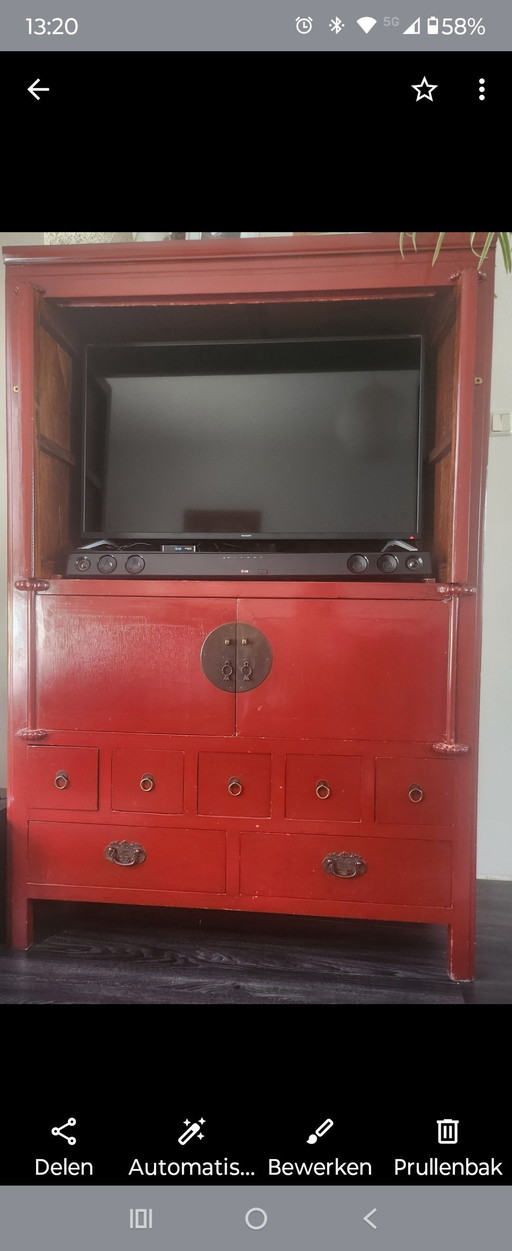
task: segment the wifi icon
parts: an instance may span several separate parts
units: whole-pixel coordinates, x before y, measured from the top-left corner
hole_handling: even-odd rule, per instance
[[[377,19],[368,16],[357,19],[357,23],[362,29],[367,35],[373,27],[377,22]]]

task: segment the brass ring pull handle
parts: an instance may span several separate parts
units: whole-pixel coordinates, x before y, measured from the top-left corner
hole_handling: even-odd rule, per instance
[[[233,667],[229,661],[226,661],[223,665],[221,671],[223,678],[226,682],[230,680],[232,676],[234,671]]]
[[[155,786],[154,776],[150,774],[144,774],[140,781],[140,788],[145,792],[149,792],[153,790]]]
[[[145,850],[140,844],[125,841],[114,841],[108,844],[104,853],[105,858],[112,863],[124,867],[130,867],[138,865],[144,862],[147,858],[147,854]]]
[[[327,781],[323,780],[319,780],[316,785],[315,790],[316,794],[319,799],[324,800],[329,798],[331,794],[331,789]]]
[[[340,853],[332,853],[325,857],[322,863],[322,868],[327,874],[345,878],[350,878],[362,876],[367,870],[367,863],[360,857],[353,853],[342,852]]]
[[[247,659],[240,668],[241,675],[244,682],[248,682],[251,678],[253,673],[253,668]]]
[[[62,790],[66,789],[69,785],[69,776],[67,772],[63,771],[59,771],[56,775],[54,780],[54,784],[57,789]]]
[[[408,792],[408,796],[411,802],[416,803],[421,802],[424,798],[424,792],[422,788],[416,785],[410,787]]]
[[[239,778],[233,777],[228,781],[228,792],[233,796],[238,796],[242,794],[243,790],[243,786]]]

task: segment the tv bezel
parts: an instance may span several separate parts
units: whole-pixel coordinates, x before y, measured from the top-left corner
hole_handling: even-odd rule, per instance
[[[252,543],[263,542],[369,542],[385,540],[416,540],[421,535],[422,515],[422,476],[424,429],[424,336],[420,333],[410,334],[378,335],[306,336],[288,338],[207,340],[139,341],[132,344],[96,342],[86,344],[84,350],[82,426],[81,507],[81,541],[90,543],[103,540],[114,545],[130,543],[133,547],[137,543],[226,542],[246,540]],[[246,533],[242,532],[168,531],[163,532],[95,531],[86,528],[86,468],[88,351],[94,349],[141,347],[203,347],[238,346],[317,343],[406,341],[415,340],[419,343],[418,440],[416,487],[416,524],[414,534],[409,531],[373,531],[316,532],[308,531],[287,533],[283,532]]]

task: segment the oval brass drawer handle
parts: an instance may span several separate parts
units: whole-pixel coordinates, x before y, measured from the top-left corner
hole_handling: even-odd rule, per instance
[[[233,796],[239,796],[243,791],[243,786],[239,778],[233,777],[228,781],[228,789],[229,793]]]
[[[149,792],[153,790],[155,786],[154,776],[148,773],[143,775],[140,781],[140,788],[145,792]]]
[[[62,790],[66,789],[69,785],[69,774],[65,771],[59,771],[56,775],[54,780],[54,784],[57,789]]]
[[[362,876],[367,870],[367,863],[360,857],[354,853],[340,852],[342,853],[331,853],[325,857],[322,863],[322,868],[327,874],[345,878],[350,878]]]
[[[422,788],[416,785],[410,787],[408,792],[408,796],[411,802],[418,803],[422,801],[424,797],[424,792]]]
[[[316,785],[315,790],[316,794],[319,799],[324,800],[329,798],[331,794],[331,789],[327,781],[323,780],[319,780]]]
[[[106,859],[112,863],[125,867],[131,867],[142,863],[147,859],[147,854],[145,850],[140,844],[125,841],[114,841],[108,844],[104,853]]]

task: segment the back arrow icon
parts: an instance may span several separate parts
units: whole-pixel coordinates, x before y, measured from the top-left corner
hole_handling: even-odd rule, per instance
[[[33,96],[37,101],[41,98],[36,92],[49,91],[51,88],[47,87],[38,86],[40,80],[38,77],[33,83],[28,89],[28,90]],[[37,91],[35,90],[37,87]]]
[[[372,1216],[376,1213],[377,1209],[375,1208],[363,1217],[364,1221],[370,1225],[375,1231],[377,1227],[370,1218]]]

